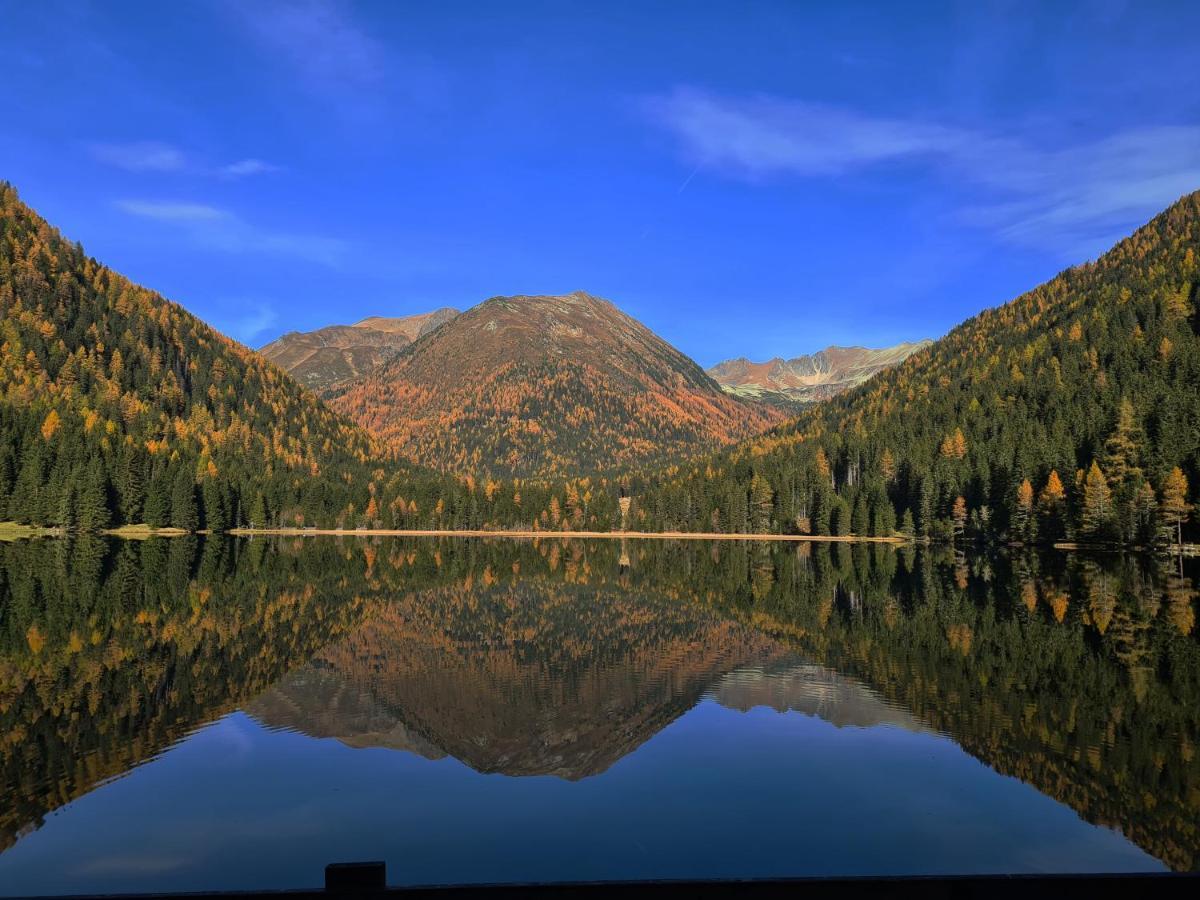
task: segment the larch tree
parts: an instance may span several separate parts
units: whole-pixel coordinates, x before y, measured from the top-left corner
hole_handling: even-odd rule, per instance
[[[1187,502],[1188,482],[1180,467],[1175,466],[1164,480],[1159,511],[1165,527],[1174,531],[1177,545],[1182,546],[1182,526],[1188,519],[1194,507]]]
[[[1046,483],[1039,496],[1039,506],[1042,519],[1042,531],[1051,540],[1062,536],[1064,528],[1065,489],[1057,470],[1051,470]]]
[[[1082,531],[1087,535],[1094,538],[1105,537],[1111,524],[1112,516],[1112,498],[1107,478],[1097,461],[1093,460],[1083,482],[1081,520]]]

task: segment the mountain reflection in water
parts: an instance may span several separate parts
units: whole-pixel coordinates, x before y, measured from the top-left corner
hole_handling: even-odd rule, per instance
[[[0,849],[0,884],[45,889],[33,865],[86,816],[99,825],[114,822],[103,798],[141,789],[141,772],[184,763],[218,734],[205,726],[264,728],[254,747],[274,748],[270,734],[291,735],[288,754],[326,753],[308,739],[330,738],[357,753],[400,753],[421,766],[460,764],[479,774],[552,777],[580,787],[548,807],[536,777],[511,783],[537,817],[583,813],[569,804],[654,802],[655,814],[686,832],[689,813],[666,791],[672,763],[659,757],[680,740],[707,762],[693,772],[713,795],[755,777],[806,779],[804,750],[761,713],[802,714],[844,729],[914,736],[938,754],[956,746],[999,774],[1013,776],[1082,817],[1060,863],[1017,845],[960,865],[990,871],[1147,866],[1103,848],[1125,839],[1172,869],[1200,866],[1200,767],[1195,750],[1200,722],[1200,657],[1195,628],[1195,581],[1174,563],[1133,558],[1031,557],[965,559],[879,546],[464,540],[207,541],[188,539],[131,543],[47,541],[0,545]],[[677,847],[653,860],[587,859],[565,873],[586,878],[709,872],[704,854]],[[63,876],[63,889],[211,887],[193,874],[98,876],[95,870]],[[816,864],[772,855],[773,872],[760,872],[748,836],[710,869],[714,874],[810,874]],[[926,813],[899,775],[894,787],[901,831]],[[891,871],[886,853],[830,862],[846,872]],[[907,743],[869,745],[900,772]],[[668,766],[630,795],[620,783],[651,765]],[[1007,800],[1010,833],[1035,820]],[[282,802],[265,793],[241,801],[264,813]],[[477,877],[503,877],[507,869],[482,859]],[[959,872],[954,858],[918,862],[921,866]],[[474,788],[474,816],[497,815]],[[992,774],[962,769],[981,791]],[[248,854],[271,835],[244,837]],[[729,809],[756,796],[748,783]],[[814,746],[833,738],[820,731],[804,739]],[[603,798],[583,785],[608,784]]]

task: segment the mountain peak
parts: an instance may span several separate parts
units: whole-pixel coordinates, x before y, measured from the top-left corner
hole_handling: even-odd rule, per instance
[[[492,297],[460,315],[368,375],[342,387],[332,403],[394,445],[401,454],[439,468],[465,472],[482,471],[526,477],[571,472],[593,473],[708,450],[769,426],[782,414],[726,395],[696,363],[607,300],[577,290],[565,295],[520,295]]]
[[[459,311],[451,307],[443,307],[429,312],[401,317],[371,316],[350,325],[331,325],[309,332],[290,331],[260,349],[262,353],[310,389],[318,391],[325,390],[340,382],[367,374],[417,339],[457,316]]]

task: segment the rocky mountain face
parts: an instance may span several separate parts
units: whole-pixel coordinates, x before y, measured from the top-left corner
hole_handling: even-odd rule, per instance
[[[426,313],[399,318],[370,317],[352,325],[333,325],[309,332],[289,332],[261,348],[259,352],[266,356],[311,390],[320,392],[340,382],[370,373],[405,347],[459,314],[457,309],[445,307]]]
[[[826,399],[860,384],[877,373],[897,365],[914,353],[932,344],[928,339],[881,349],[831,346],[814,354],[799,356],[789,360],[778,357],[758,364],[743,357],[722,362],[708,369],[707,373],[727,391],[737,396],[764,400],[805,403]]]
[[[526,477],[590,474],[674,459],[724,445],[763,430],[784,417],[782,410],[726,394],[695,362],[609,302],[582,292],[565,295],[494,297],[417,340],[373,372],[329,391],[332,405],[393,446],[403,457],[448,472]]]

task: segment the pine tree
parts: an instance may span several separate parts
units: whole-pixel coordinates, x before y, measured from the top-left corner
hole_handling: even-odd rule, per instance
[[[770,521],[773,505],[773,499],[774,495],[769,481],[760,474],[755,473],[751,479],[749,490],[750,494],[749,498],[752,521],[752,530],[756,533],[766,533],[770,531]]]
[[[214,533],[221,533],[229,528],[229,520],[221,486],[214,478],[206,478],[202,484],[201,495],[203,505],[204,527]]]
[[[256,528],[264,528],[268,524],[266,504],[262,493],[256,493],[250,505],[248,514],[249,520],[246,524]]]
[[[848,536],[851,532],[851,511],[846,501],[840,497],[836,497],[831,512],[831,529],[833,534],[837,536]]]
[[[141,522],[145,500],[145,489],[143,483],[143,467],[140,459],[132,451],[123,454],[117,481],[117,492],[119,496],[118,508],[121,522],[125,524],[135,524]]]
[[[858,536],[864,536],[868,534],[870,529],[867,506],[866,501],[863,495],[859,494],[853,506],[851,521],[851,529],[852,533]]]
[[[194,532],[199,526],[199,518],[195,495],[195,483],[192,475],[187,467],[181,466],[177,470],[172,487],[170,505],[170,526]]]
[[[935,494],[933,482],[928,476],[921,480],[919,496],[919,510],[918,523],[921,535],[926,538],[932,534],[934,523],[934,500]]]
[[[90,464],[77,497],[77,523],[80,530],[86,532],[97,532],[109,527],[111,520],[110,502],[108,494],[108,481],[103,464],[98,459]]]
[[[164,469],[160,469],[152,475],[147,489],[143,512],[144,523],[153,528],[163,528],[169,523],[171,508],[171,499],[170,495],[171,485],[168,472]]]
[[[50,518],[51,523],[64,529],[71,530],[77,526],[77,507],[76,484],[75,479],[69,478],[61,482],[55,515]]]

